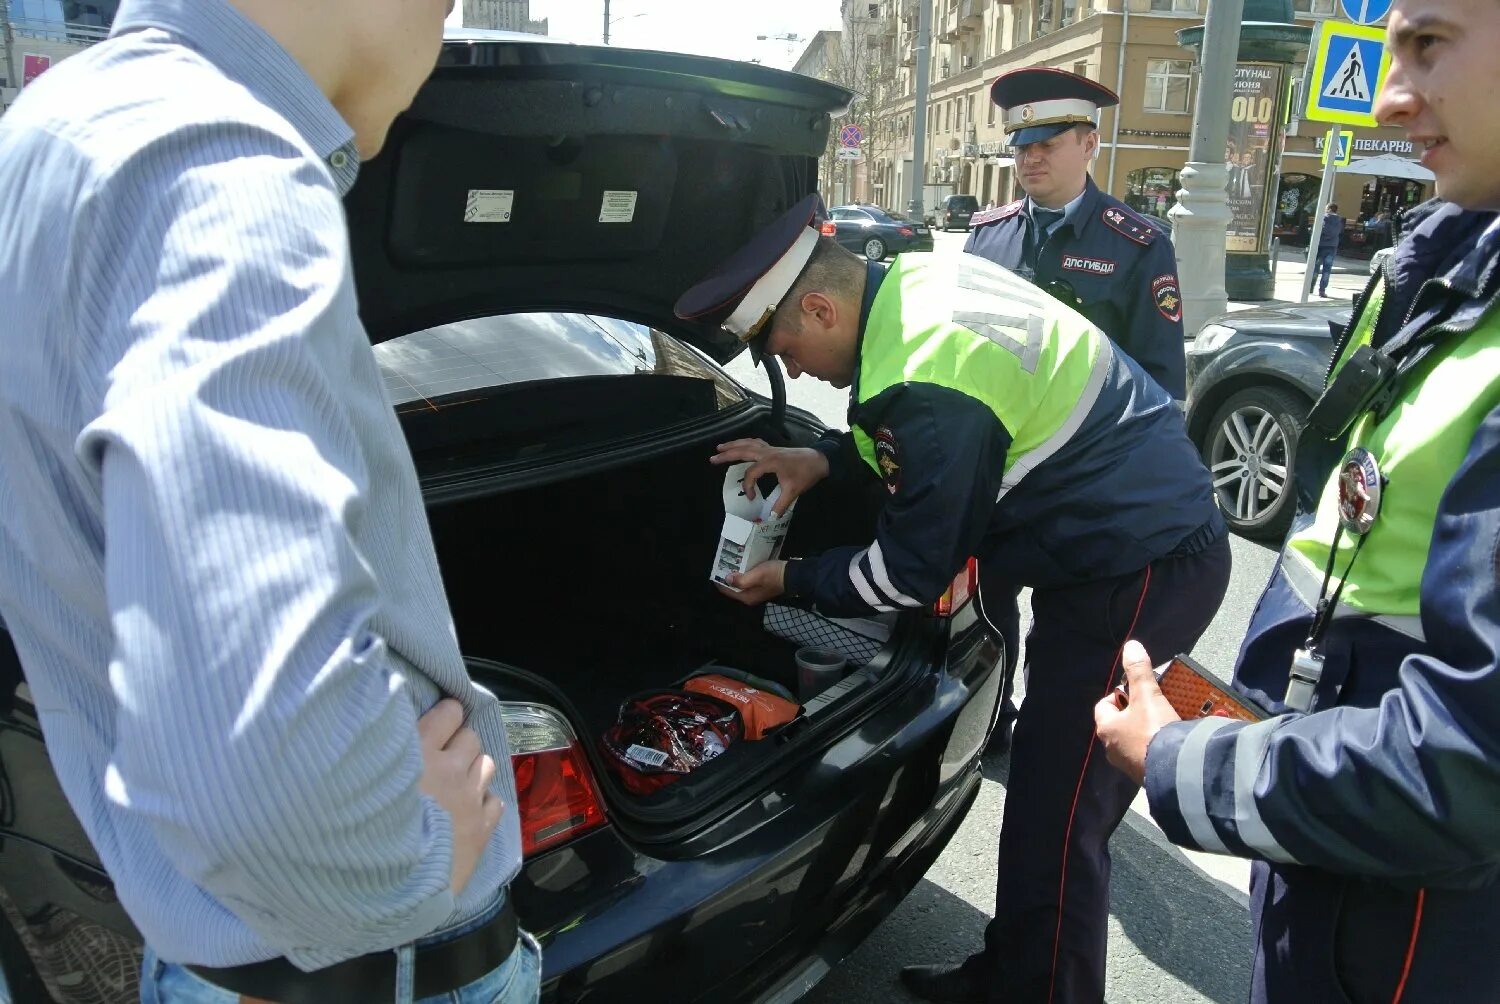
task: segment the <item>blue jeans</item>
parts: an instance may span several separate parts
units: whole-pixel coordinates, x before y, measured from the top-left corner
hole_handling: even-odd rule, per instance
[[[541,950],[534,937],[523,930],[519,931],[516,947],[504,963],[479,979],[445,994],[413,1001],[410,985],[412,967],[408,964],[398,968],[398,990],[393,1004],[537,1004],[540,990]],[[211,984],[184,967],[160,960],[148,945],[144,958],[141,983],[141,1004],[239,1004],[239,995]],[[433,941],[449,940],[483,923],[486,917],[434,936]],[[409,959],[412,945],[395,950]]]
[[[1319,250],[1315,264],[1315,274],[1318,278],[1319,294],[1326,294],[1328,283],[1330,279],[1336,251],[1332,250],[1324,251]]]

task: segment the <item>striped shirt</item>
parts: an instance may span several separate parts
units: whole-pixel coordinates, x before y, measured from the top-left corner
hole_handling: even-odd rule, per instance
[[[305,969],[396,946],[480,913],[520,868],[515,790],[497,701],[469,681],[458,648],[412,461],[358,316],[341,198],[358,171],[351,130],[290,54],[223,0],[124,0],[111,39],[49,70],[0,122],[0,517],[0,609],[17,645],[60,783],[145,938],[166,960],[223,967],[283,955]],[[416,717],[444,694],[459,698],[500,772],[495,786],[507,809],[488,852],[460,897],[450,891],[451,820],[421,791]]]

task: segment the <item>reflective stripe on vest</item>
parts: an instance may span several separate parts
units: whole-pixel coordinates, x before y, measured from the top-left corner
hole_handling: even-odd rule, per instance
[[[1388,481],[1382,491],[1380,512],[1348,576],[1335,617],[1369,617],[1415,639],[1424,639],[1419,619],[1421,582],[1441,497],[1467,454],[1480,422],[1500,403],[1500,320],[1491,310],[1473,331],[1448,336],[1407,378],[1391,410],[1379,422],[1369,413],[1354,422],[1347,446],[1369,449]],[[1323,487],[1313,524],[1291,537],[1282,566],[1289,584],[1310,607],[1315,604],[1338,524],[1338,470],[1334,470]],[[1377,284],[1335,369],[1335,373],[1356,348],[1370,343],[1384,296],[1383,281]],[[1331,594],[1354,549],[1349,534],[1343,535],[1329,587]]]
[[[857,404],[864,404],[894,386],[915,382],[947,387],[986,404],[1011,436],[1001,496],[1060,448],[1078,431],[1099,395],[1114,357],[1109,342],[1093,325],[1020,277],[978,256],[963,254],[957,263],[920,256],[900,256],[891,267],[872,306],[861,349]],[[880,474],[871,437],[856,425],[853,437],[864,461]]]

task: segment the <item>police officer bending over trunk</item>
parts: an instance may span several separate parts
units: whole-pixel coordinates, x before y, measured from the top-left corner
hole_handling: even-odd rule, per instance
[[[1095,122],[1101,109],[1119,104],[1114,91],[1082,76],[1050,68],[1027,68],[1000,75],[991,86],[991,97],[1004,113],[1004,128],[1015,157],[1015,173],[1026,197],[999,209],[976,215],[965,250],[1012,270],[1081,312],[1108,336],[1178,401],[1185,396],[1184,338],[1174,250],[1161,226],[1096,188],[1088,169],[1100,146]],[[1004,752],[1016,713],[1010,698],[1019,638],[1018,583],[1002,583],[992,576],[981,604],[986,616],[1007,643],[1007,661],[1001,724],[992,738],[990,752]]]
[[[1003,821],[998,908],[984,951],[954,970],[920,970],[907,984],[934,1001],[1009,1000],[1102,1001],[1108,894],[1108,839],[1138,789],[1094,748],[1092,708],[1119,676],[1119,650],[1127,637],[1145,635],[1165,650],[1189,649],[1215,613],[1227,584],[1230,555],[1210,482],[1170,396],[1078,314],[1011,273],[977,257],[902,256],[889,268],[863,261],[816,233],[815,195],[799,204],[678,301],[677,313],[684,318],[715,318],[753,349],[780,357],[792,378],[804,373],[851,390],[852,433],[831,432],[811,449],[774,448],[756,439],[724,444],[714,462],[753,461],[744,488],[753,498],[755,478],[773,472],[783,489],[782,508],[828,475],[879,476],[891,495],[872,542],[801,559],[765,563],[734,579],[732,597],[750,605],[786,596],[836,616],[923,608],[936,601],[970,555],[981,558],[981,571],[1034,587],[1035,624],[1028,649],[1033,683],[1016,731],[1009,804],[1024,807]]]
[[[1180,723],[1158,693],[1149,667],[1178,651],[1150,644],[1132,654],[1128,705],[1100,704],[1097,724],[1112,758],[1146,784],[1152,813],[1174,843],[1253,859],[1254,1001],[1455,1004],[1500,1001],[1500,554],[1500,121],[1491,104],[1500,83],[1500,7],[1491,0],[1397,0],[1387,25],[1392,63],[1374,111],[1384,125],[1403,125],[1435,175],[1439,202],[1408,213],[1393,261],[1357,301],[1349,329],[1336,345],[1334,373],[1300,437],[1297,460],[1298,511],[1275,573],[1256,609],[1235,672],[1237,688],[1279,714],[1255,725],[1216,719]]]

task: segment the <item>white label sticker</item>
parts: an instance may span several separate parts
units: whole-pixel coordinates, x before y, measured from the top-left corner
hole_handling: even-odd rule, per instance
[[[633,221],[638,193],[634,191],[612,191],[604,190],[599,219],[599,223],[628,223]]]
[[[469,190],[464,215],[464,223],[507,223],[511,221],[514,198],[514,190]]]
[[[639,763],[653,767],[660,767],[667,761],[668,756],[665,752],[633,744],[627,750],[627,757]]]

